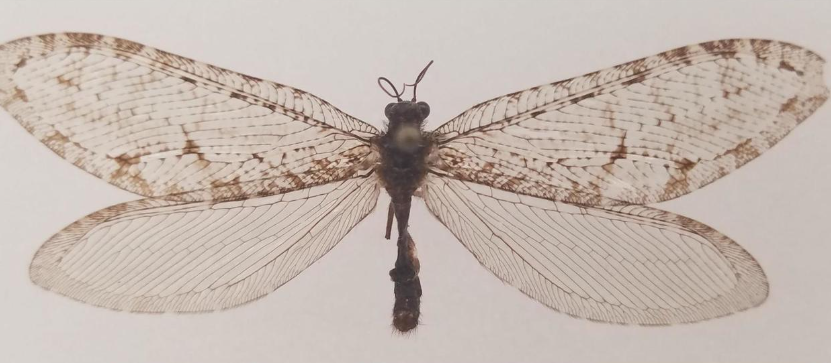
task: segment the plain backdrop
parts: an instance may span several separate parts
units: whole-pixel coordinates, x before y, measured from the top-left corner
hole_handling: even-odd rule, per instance
[[[427,362],[831,362],[831,288],[831,222],[831,106],[826,105],[778,145],[742,169],[701,190],[658,206],[702,221],[738,241],[761,263],[770,281],[771,295],[762,306],[736,315],[695,324],[653,328],[595,323],[556,313],[501,282],[481,266],[419,202],[414,207],[410,225],[422,258],[423,324],[412,336],[400,337],[389,327],[394,288],[387,275],[395,260],[395,244],[382,238],[388,199],[333,250],[304,273],[264,299],[222,313],[149,315],[121,313],[88,306],[35,287],[27,277],[28,264],[40,244],[67,224],[102,207],[136,198],[66,163],[24,131],[6,112],[0,112],[0,361],[5,362]],[[119,36],[185,56],[310,91],[357,117],[380,127],[388,97],[377,88],[376,77],[385,75],[397,83],[410,82],[429,60],[436,61],[419,89],[420,99],[431,103],[431,129],[476,103],[510,92],[592,71],[688,44],[728,37],[755,37],[791,41],[831,58],[831,1],[759,2],[698,1],[686,3],[652,2],[407,2],[319,3],[296,0],[275,2],[33,2],[0,2],[0,41],[46,32],[83,31]]]

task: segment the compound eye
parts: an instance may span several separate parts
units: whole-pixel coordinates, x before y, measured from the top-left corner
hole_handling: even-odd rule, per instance
[[[387,119],[391,119],[392,117],[392,113],[396,105],[396,103],[390,103],[385,107],[385,111],[384,112]]]
[[[420,113],[423,119],[429,116],[430,112],[430,106],[425,102],[417,102],[417,105]]]

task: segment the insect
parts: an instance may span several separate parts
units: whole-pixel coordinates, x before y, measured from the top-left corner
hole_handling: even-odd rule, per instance
[[[92,34],[64,33],[28,37],[0,45],[0,103],[29,132],[63,158],[109,183],[145,198],[99,210],[64,228],[41,246],[30,265],[30,279],[44,288],[97,307],[140,312],[196,312],[226,309],[258,299],[280,287],[324,255],[374,209],[382,188],[391,196],[386,237],[396,223],[398,255],[390,276],[394,283],[393,326],[404,333],[418,326],[422,291],[414,240],[408,228],[412,196],[423,198],[428,208],[489,271],[551,309],[594,321],[648,325],[694,322],[731,314],[762,304],[769,292],[764,272],[751,255],[728,237],[695,220],[647,206],[681,196],[717,180],[769,149],[826,101],[829,94],[822,77],[823,58],[793,44],[766,40],[730,39],[687,46],[575,78],[522,90],[478,104],[430,132],[423,127],[431,108],[414,94],[427,69],[399,92],[385,77],[378,82],[396,101],[386,106],[387,128],[382,131],[301,90],[212,66],[122,39]],[[413,100],[400,98],[412,86]]]

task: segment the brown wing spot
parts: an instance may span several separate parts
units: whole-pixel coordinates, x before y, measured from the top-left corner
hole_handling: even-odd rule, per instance
[[[680,176],[671,178],[667,182],[664,186],[661,199],[670,199],[680,194],[677,191],[685,192],[689,191],[690,181],[687,176],[689,172],[698,164],[685,158],[675,164],[678,166],[674,169],[680,170]]]
[[[719,45],[722,49],[727,50],[732,50],[736,49],[736,43],[735,39],[725,39],[723,40],[719,40]]]
[[[295,174],[291,172],[287,172],[284,176],[288,179],[291,186],[300,189],[302,189],[306,187],[306,183],[299,177]]]
[[[571,188],[563,199],[564,202],[575,203],[580,204],[585,203],[590,205],[597,204],[603,199],[600,194],[591,194],[576,181],[570,179]]]
[[[324,170],[322,169],[327,169],[330,164],[331,166],[331,161],[330,161],[326,159],[317,159],[319,160],[314,160],[313,162],[319,169]]]
[[[235,92],[231,92],[230,95],[231,98],[234,98],[242,100],[246,100],[246,97],[239,93]]]
[[[564,159],[558,159],[554,161],[549,161],[545,163],[547,167],[551,168],[554,164],[558,164],[558,165],[562,163]]]
[[[646,78],[647,77],[643,74],[640,74],[640,75],[631,79],[627,80],[622,83],[625,86],[627,86],[632,84],[639,83],[643,82]]]
[[[803,102],[803,107],[808,110],[813,110],[821,106],[825,102],[828,97],[828,91],[811,97],[807,99]],[[800,122],[801,121],[808,116],[806,115],[798,118]]]
[[[795,111],[795,107],[798,99],[798,97],[794,96],[786,101],[780,108],[780,114],[783,113],[787,113]]]
[[[725,152],[724,155],[725,156],[729,155],[735,157],[735,165],[738,166],[742,165],[751,160],[757,157],[760,153],[757,148],[752,145],[752,139],[748,139],[743,142],[739,144],[735,147]]]
[[[685,174],[695,167],[696,163],[696,162],[690,160],[685,158],[684,158],[680,161],[675,163],[679,166],[677,169],[682,171]]]
[[[487,173],[491,172],[494,168],[494,164],[491,162],[487,162],[483,165],[482,170],[483,172]]]
[[[126,166],[133,165],[139,163],[139,158],[135,157],[132,157],[125,154],[122,154],[115,158],[112,159],[121,166]]]
[[[64,155],[66,145],[72,143],[70,139],[61,133],[57,131],[53,131],[49,136],[45,137],[41,142],[46,145],[57,153],[63,157]]]
[[[129,172],[131,166],[139,162],[138,158],[127,157],[126,155],[120,155],[119,157],[112,159],[119,165],[118,169],[112,172],[109,177],[109,181],[116,181],[121,185],[125,185],[128,190],[144,195],[152,195],[154,192],[149,183],[140,176],[131,174]]]
[[[464,158],[460,156],[455,156],[447,155],[443,157],[444,163],[443,165],[440,165],[440,169],[443,170],[449,170],[452,168],[457,167],[463,164],[465,160]],[[446,165],[448,167],[442,167]]]
[[[215,180],[211,182],[211,186],[215,188],[226,187],[224,186],[239,184],[240,182],[240,177],[238,176],[228,182],[224,182],[220,180]]]
[[[185,151],[190,152],[194,152],[199,150],[199,146],[192,140],[191,139],[187,139],[183,148],[184,150]]]
[[[731,39],[723,40],[703,43],[699,45],[710,53],[716,53],[735,54],[736,45],[735,40]]]
[[[166,187],[164,193],[162,194],[167,195],[174,195],[179,194],[185,192],[178,184],[173,184]]]
[[[19,100],[23,102],[27,102],[29,101],[26,93],[21,89],[17,87],[14,88],[14,93],[12,96],[11,100]]]
[[[571,103],[574,104],[579,102],[585,99],[595,97],[595,93],[593,92],[591,92],[586,94],[575,98],[571,100]]]
[[[700,46],[708,52],[710,53],[714,53],[718,50],[717,43],[713,42],[707,42],[705,43],[701,43]]]
[[[262,80],[261,78],[255,77],[243,74],[241,74],[241,77],[245,80],[249,82],[254,83],[261,82]]]
[[[540,111],[535,111],[530,114],[531,118],[535,118],[540,115],[545,113],[547,111],[538,110]]]
[[[117,38],[115,38],[115,45],[117,48],[135,53],[139,53],[143,50],[145,46],[141,44],[126,40]]]
[[[44,34],[39,36],[39,39],[46,45],[50,47],[53,46],[55,38],[55,34]]]
[[[785,60],[781,60],[779,64],[779,69],[788,71],[793,72],[794,72],[799,76],[801,76],[805,73],[802,71],[800,71],[796,69],[789,63]]]
[[[28,58],[22,57],[16,64],[15,62],[15,66],[18,70],[19,69],[25,66],[27,63]]]
[[[67,37],[75,43],[83,45],[89,45],[99,43],[103,37],[102,35],[85,33],[67,33]]]
[[[195,85],[197,82],[197,81],[189,77],[186,76],[182,76],[179,78],[188,83],[190,83]]]
[[[772,41],[767,39],[751,39],[751,45],[755,48],[768,48]]]
[[[629,65],[630,69],[632,70],[634,74],[642,73],[643,72],[648,68],[645,64],[646,59],[637,59],[639,60],[632,61]]]
[[[194,154],[196,155],[198,160],[205,160],[205,158],[204,153],[200,152],[200,147],[193,140],[189,139],[187,139],[183,148],[183,152],[186,154]]]
[[[75,86],[75,85],[71,78],[70,80],[62,76],[64,75],[59,75],[57,78],[58,83],[67,87],[70,87]]]
[[[668,53],[671,58],[677,59],[681,58],[685,58],[688,56],[689,52],[689,48],[687,47],[682,47],[673,50],[669,52]]]
[[[501,186],[507,190],[517,190],[517,187],[522,184],[525,178],[524,178],[517,176],[513,176],[509,177],[506,177],[504,182]]]
[[[590,80],[594,81],[597,76],[602,72],[599,71],[596,71],[589,73],[583,76]]]
[[[215,180],[211,182],[211,187],[210,192],[213,200],[223,200],[239,198],[245,194],[241,183],[239,177],[237,177],[227,182],[223,182],[219,180]],[[263,190],[258,191],[258,196],[263,196],[271,194],[267,190],[263,189]]]
[[[669,62],[674,62],[680,60],[686,65],[691,65],[692,63],[688,57],[689,51],[689,47],[683,47],[659,54],[663,59]]]
[[[625,146],[626,132],[624,132],[620,139],[620,142],[617,147],[612,153],[610,157],[612,163],[619,159],[625,158],[628,153],[627,147]]]

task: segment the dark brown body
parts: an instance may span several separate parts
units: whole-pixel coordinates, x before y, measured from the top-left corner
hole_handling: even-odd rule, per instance
[[[386,112],[389,122],[387,131],[382,135],[373,139],[373,145],[379,150],[380,160],[376,171],[391,198],[390,212],[388,224],[387,239],[394,214],[397,225],[398,236],[397,240],[398,254],[394,269],[390,270],[390,276],[395,285],[395,295],[396,299],[393,311],[393,326],[403,333],[418,326],[420,299],[422,292],[418,276],[419,266],[414,243],[407,230],[412,197],[423,182],[427,172],[427,159],[432,147],[430,136],[422,131],[422,125],[429,112],[429,106],[422,102],[417,103],[405,101],[388,105]]]

